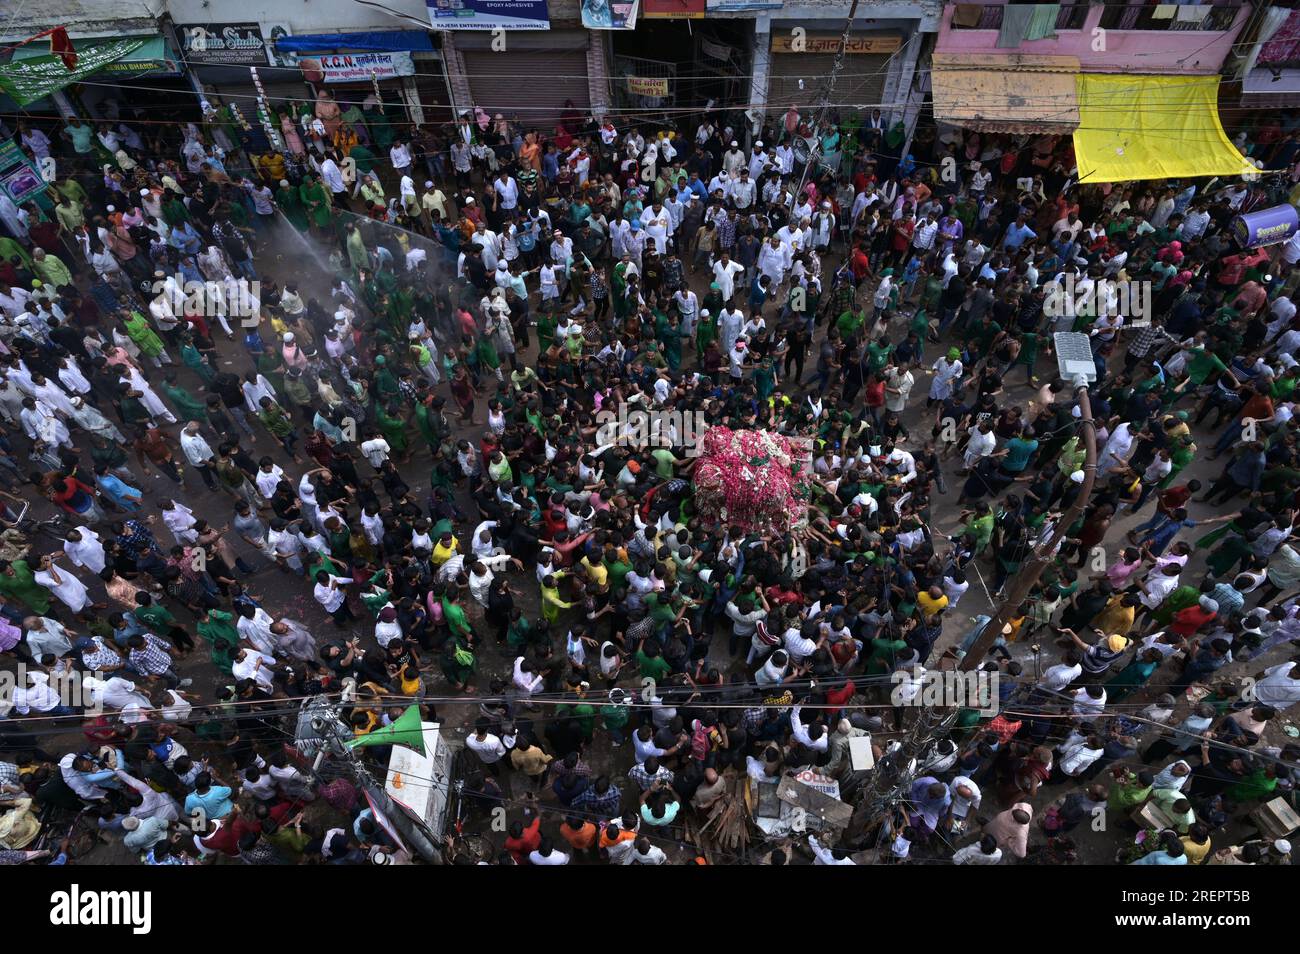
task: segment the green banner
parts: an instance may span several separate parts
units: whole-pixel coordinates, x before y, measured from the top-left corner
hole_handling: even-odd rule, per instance
[[[87,78],[138,49],[146,42],[138,37],[100,43],[79,52],[77,68],[69,71],[60,58],[50,54],[0,65],[0,88],[21,106],[26,106],[67,86]]]

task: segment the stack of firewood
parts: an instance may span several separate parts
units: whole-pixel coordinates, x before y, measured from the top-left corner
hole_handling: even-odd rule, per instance
[[[709,808],[702,823],[688,820],[686,824],[686,838],[700,848],[704,856],[710,863],[714,863],[713,853],[724,855],[739,855],[744,853],[749,844],[751,814],[749,801],[750,797],[748,776],[733,777],[729,771],[724,777],[725,791]]]

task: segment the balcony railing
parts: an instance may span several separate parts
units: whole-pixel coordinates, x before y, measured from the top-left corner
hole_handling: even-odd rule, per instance
[[[1135,4],[1119,7],[1107,6],[1098,25],[1104,29],[1178,32],[1182,31],[1221,32],[1231,27],[1241,7],[1240,3],[1224,3],[1212,6],[1202,20],[1197,21],[1180,18],[1180,11],[1200,8],[1186,5],[1175,6],[1170,17],[1156,17],[1157,12],[1170,13],[1167,5],[1147,4]]]
[[[1142,3],[1125,6],[1107,6],[1103,13],[1099,26],[1106,29],[1118,30],[1179,32],[1184,31],[1221,32],[1230,28],[1242,5],[1238,3],[1214,4],[1200,22],[1178,18],[1177,6]],[[955,30],[1001,30],[1005,4],[982,4],[977,23],[955,15],[951,25]],[[1082,30],[1092,4],[1086,2],[1061,4],[1055,26],[1056,31]],[[1167,17],[1156,17],[1158,5],[1162,12],[1172,13]],[[968,4],[958,4],[962,7],[973,6]]]

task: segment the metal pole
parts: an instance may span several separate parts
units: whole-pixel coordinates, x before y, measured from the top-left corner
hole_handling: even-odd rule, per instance
[[[1084,480],[1074,502],[1061,517],[1048,541],[1033,550],[1031,556],[1007,584],[1003,601],[961,661],[958,668],[962,671],[974,670],[979,666],[1014,613],[1024,601],[1051,561],[1052,555],[1063,540],[1066,532],[1083,513],[1095,483],[1097,459],[1096,433],[1087,386],[1083,385],[1076,390],[1076,398],[1079,408],[1085,451]]]
[[[816,127],[830,106],[837,78],[843,66],[854,20],[861,0],[853,0],[844,27],[841,38],[841,44],[836,56],[828,82],[814,121],[814,134],[809,154],[809,160],[805,163],[798,188],[791,197],[796,201],[806,185],[809,173],[815,163],[820,166],[820,140],[816,136]]]
[[[332,711],[336,714],[323,727],[327,734],[322,740],[323,744],[312,770],[318,772],[328,749],[348,767],[358,787],[371,795],[389,820],[400,831],[416,854],[430,864],[441,865],[443,861],[441,850],[422,821],[416,819],[393,802],[384,785],[375,779],[353,749],[345,745],[338,732],[337,707]]]

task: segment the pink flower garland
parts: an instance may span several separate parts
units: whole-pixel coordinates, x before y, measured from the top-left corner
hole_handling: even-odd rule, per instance
[[[703,435],[701,455],[694,470],[695,503],[701,516],[752,531],[772,529],[787,530],[802,514],[806,505],[799,499],[806,495],[806,489],[792,472],[795,457],[788,439],[771,431],[735,430],[720,426],[711,428]]]

